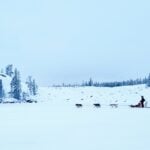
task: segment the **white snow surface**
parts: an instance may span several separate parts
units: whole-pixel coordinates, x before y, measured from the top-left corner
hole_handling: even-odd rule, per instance
[[[73,105],[77,103],[81,103],[82,104],[86,107],[90,107],[94,104],[92,103],[99,103],[103,106],[101,107],[107,106],[110,104],[117,104],[121,107],[128,107],[128,105],[138,103],[141,97],[143,95],[148,103],[150,100],[150,88],[148,88],[144,85],[138,85],[136,86],[127,86],[111,88],[104,87],[106,88],[94,87],[52,87],[46,88],[48,87],[43,87],[39,88],[39,94],[37,97],[38,101],[41,102],[48,102],[52,104],[63,105]]]
[[[139,86],[132,86],[113,88],[80,87],[76,88],[55,88],[51,87],[49,88],[45,87],[39,88],[39,95],[35,98],[39,101],[35,104],[29,104],[23,103],[19,104],[0,104],[0,116],[1,120],[0,129],[0,149],[3,150],[149,150],[150,128],[150,108],[131,108],[127,105],[137,103],[140,99],[141,95],[145,96],[145,98],[149,103],[150,97],[150,88],[146,88],[144,84]],[[120,106],[117,108],[112,108],[108,105],[111,103],[116,103]],[[99,103],[103,106],[100,108],[95,108],[92,103]],[[83,108],[76,108],[74,104],[79,103],[83,104]]]

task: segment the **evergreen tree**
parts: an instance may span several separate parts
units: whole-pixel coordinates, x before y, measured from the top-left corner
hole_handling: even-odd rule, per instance
[[[32,79],[32,76],[30,76],[27,78],[27,82],[26,83],[28,87],[30,95],[36,95],[37,93],[38,87],[34,79]]]
[[[1,102],[4,96],[3,84],[1,78],[0,80],[0,102]]]
[[[37,85],[35,81],[36,80],[33,80],[32,85],[33,95],[37,95],[38,86]]]
[[[11,86],[11,93],[12,97],[18,100],[21,100],[21,85],[20,74],[18,70],[16,69],[15,68],[13,79],[12,77]]]
[[[13,65],[11,64],[7,66],[6,69],[6,75],[10,76],[11,78],[13,74]]]
[[[88,86],[93,86],[93,82],[92,78],[90,78],[88,84]]]
[[[148,76],[146,85],[149,87],[150,87],[150,73],[149,76]]]
[[[30,95],[33,95],[32,86],[32,76],[28,76],[26,83],[28,87]]]

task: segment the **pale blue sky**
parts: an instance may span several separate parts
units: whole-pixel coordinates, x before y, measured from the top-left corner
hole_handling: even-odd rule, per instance
[[[11,62],[21,70],[23,80],[29,74],[33,75],[41,85],[49,85],[54,83],[71,82],[80,82],[91,77],[97,80],[102,81],[121,80],[139,77],[143,77],[150,72],[150,4],[149,0],[67,0],[57,0],[53,1],[49,0],[0,0],[0,55],[1,59],[0,68]]]

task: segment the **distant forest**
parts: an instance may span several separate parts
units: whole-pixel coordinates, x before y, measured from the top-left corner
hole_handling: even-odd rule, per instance
[[[63,83],[62,85],[52,85],[55,87],[84,87],[88,86],[101,87],[113,87],[126,86],[130,86],[135,85],[146,84],[149,88],[150,86],[150,75],[149,73],[148,77],[142,78],[144,79],[138,78],[134,80],[132,79],[124,81],[120,81],[108,82],[97,82],[93,81],[93,79],[91,78],[87,81],[83,81],[83,83],[79,84],[67,84]]]

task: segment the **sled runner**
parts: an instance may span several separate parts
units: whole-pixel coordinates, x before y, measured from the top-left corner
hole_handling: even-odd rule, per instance
[[[142,107],[137,104],[138,105],[129,105],[129,107],[134,108],[150,108],[150,107],[147,106],[143,107]]]

